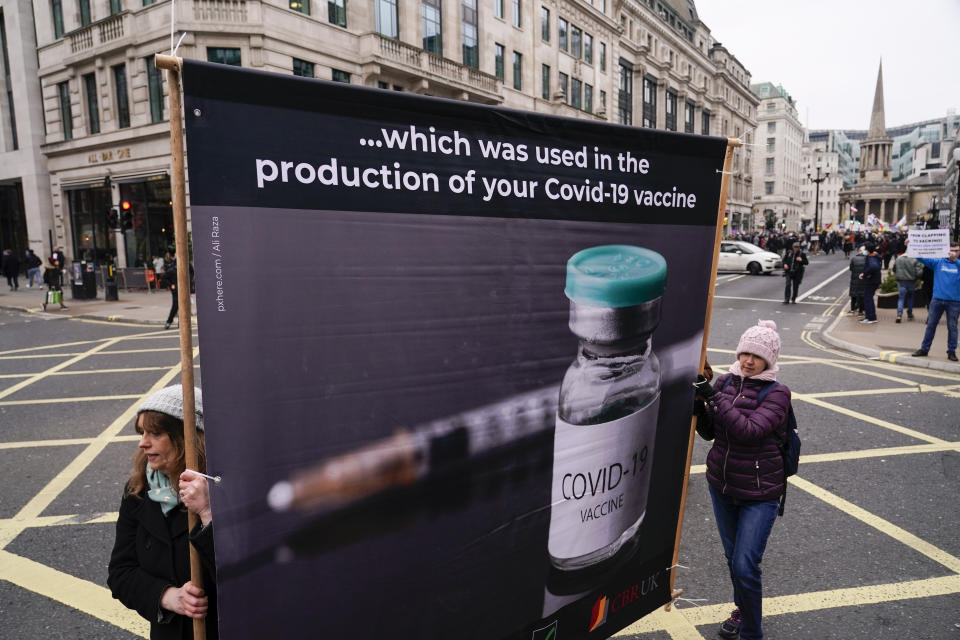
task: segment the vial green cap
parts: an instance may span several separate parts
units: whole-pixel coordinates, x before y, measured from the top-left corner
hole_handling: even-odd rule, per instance
[[[568,298],[576,303],[595,307],[618,308],[641,305],[661,297],[666,287],[667,266],[664,257],[655,251],[630,245],[605,245],[585,249],[575,254],[568,260],[565,293]]]

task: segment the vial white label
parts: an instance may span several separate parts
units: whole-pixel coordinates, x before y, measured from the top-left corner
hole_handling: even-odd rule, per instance
[[[551,517],[547,550],[556,566],[571,569],[589,565],[612,556],[636,531],[645,513],[648,494],[659,405],[659,393],[657,398],[639,411],[610,422],[593,425],[570,425],[558,417],[555,430]]]

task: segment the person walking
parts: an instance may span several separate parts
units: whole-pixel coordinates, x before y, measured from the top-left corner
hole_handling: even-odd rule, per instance
[[[28,282],[27,287],[32,288],[35,279],[38,287],[42,286],[42,279],[40,271],[42,264],[42,260],[36,255],[32,249],[28,249],[25,261],[27,269]]]
[[[849,290],[849,294],[851,301],[851,308],[848,314],[862,317],[864,313],[863,281],[860,277],[864,270],[866,259],[866,251],[862,246],[850,261],[849,266],[850,275]]]
[[[63,276],[59,265],[57,261],[54,257],[49,257],[49,264],[46,268],[43,275],[43,280],[49,289],[44,294],[44,299],[42,303],[42,310],[46,311],[49,303],[58,299],[61,311],[69,308],[63,304],[62,280]],[[51,292],[60,294],[58,295],[50,296]]]
[[[881,279],[881,259],[876,250],[876,245],[872,242],[867,242],[865,246],[867,254],[863,273],[858,277],[863,281],[864,288],[863,297],[865,316],[860,322],[863,324],[870,324],[877,323],[876,310],[874,296]]]
[[[10,291],[14,291],[18,290],[19,286],[18,280],[20,268],[20,263],[18,258],[12,250],[8,249],[3,251],[2,259],[0,259],[0,270],[7,280]]]
[[[760,564],[786,488],[786,474],[777,438],[785,438],[791,392],[785,385],[777,383],[778,359],[781,343],[775,322],[762,320],[742,334],[736,349],[736,360],[725,374],[711,383],[702,375],[694,385],[697,396],[705,401],[705,418],[714,435],[714,443],[707,456],[707,480],[717,526],[730,575],[736,607],[717,632],[726,639],[762,640],[762,589]],[[758,402],[760,391],[773,383],[762,402]]]
[[[196,471],[186,469],[184,446],[184,406],[182,385],[176,385],[153,392],[138,408],[134,427],[140,438],[133,462],[133,471],[125,486],[117,519],[115,542],[108,566],[108,585],[114,598],[150,621],[151,640],[185,640],[193,637],[193,619],[206,619],[206,637],[211,640],[218,638],[213,520],[207,480]],[[195,413],[197,442],[198,472],[206,472],[203,415],[201,390],[195,387]],[[191,581],[189,545],[196,549],[203,565],[203,589]],[[198,515],[199,522],[192,531],[188,531],[188,510]]]
[[[893,270],[898,284],[898,301],[896,323],[901,323],[904,307],[906,303],[908,321],[914,319],[913,311],[914,295],[917,281],[923,274],[923,265],[911,256],[906,255],[906,245],[893,263]]]
[[[799,287],[802,281],[805,268],[809,263],[806,255],[802,250],[799,242],[792,243],[792,249],[785,252],[782,263],[785,281],[784,298],[784,304],[788,304],[792,301],[795,305]]]
[[[928,315],[925,333],[920,348],[911,355],[918,357],[927,356],[941,318],[946,312],[948,337],[947,344],[947,358],[955,363],[958,359],[956,352],[958,340],[958,318],[960,318],[960,263],[957,258],[960,253],[960,244],[953,242],[949,249],[948,257],[939,259],[919,258],[918,261],[934,271],[933,295],[928,308]]]
[[[179,307],[178,300],[177,277],[177,260],[174,258],[165,262],[166,268],[163,274],[163,282],[169,288],[172,298],[171,308],[164,329],[170,329],[172,322],[177,316]]]

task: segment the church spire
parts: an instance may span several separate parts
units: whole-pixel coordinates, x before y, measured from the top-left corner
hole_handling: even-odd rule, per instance
[[[878,75],[869,129],[867,139],[879,139],[886,138],[883,88],[882,67],[882,61],[881,59]]]

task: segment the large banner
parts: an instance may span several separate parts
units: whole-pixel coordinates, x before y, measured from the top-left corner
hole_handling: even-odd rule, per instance
[[[558,117],[187,61],[183,69],[189,181],[209,470],[224,479],[212,492],[222,637],[565,639],[606,637],[670,600],[670,572],[684,479],[695,373],[700,357],[726,140]]]

